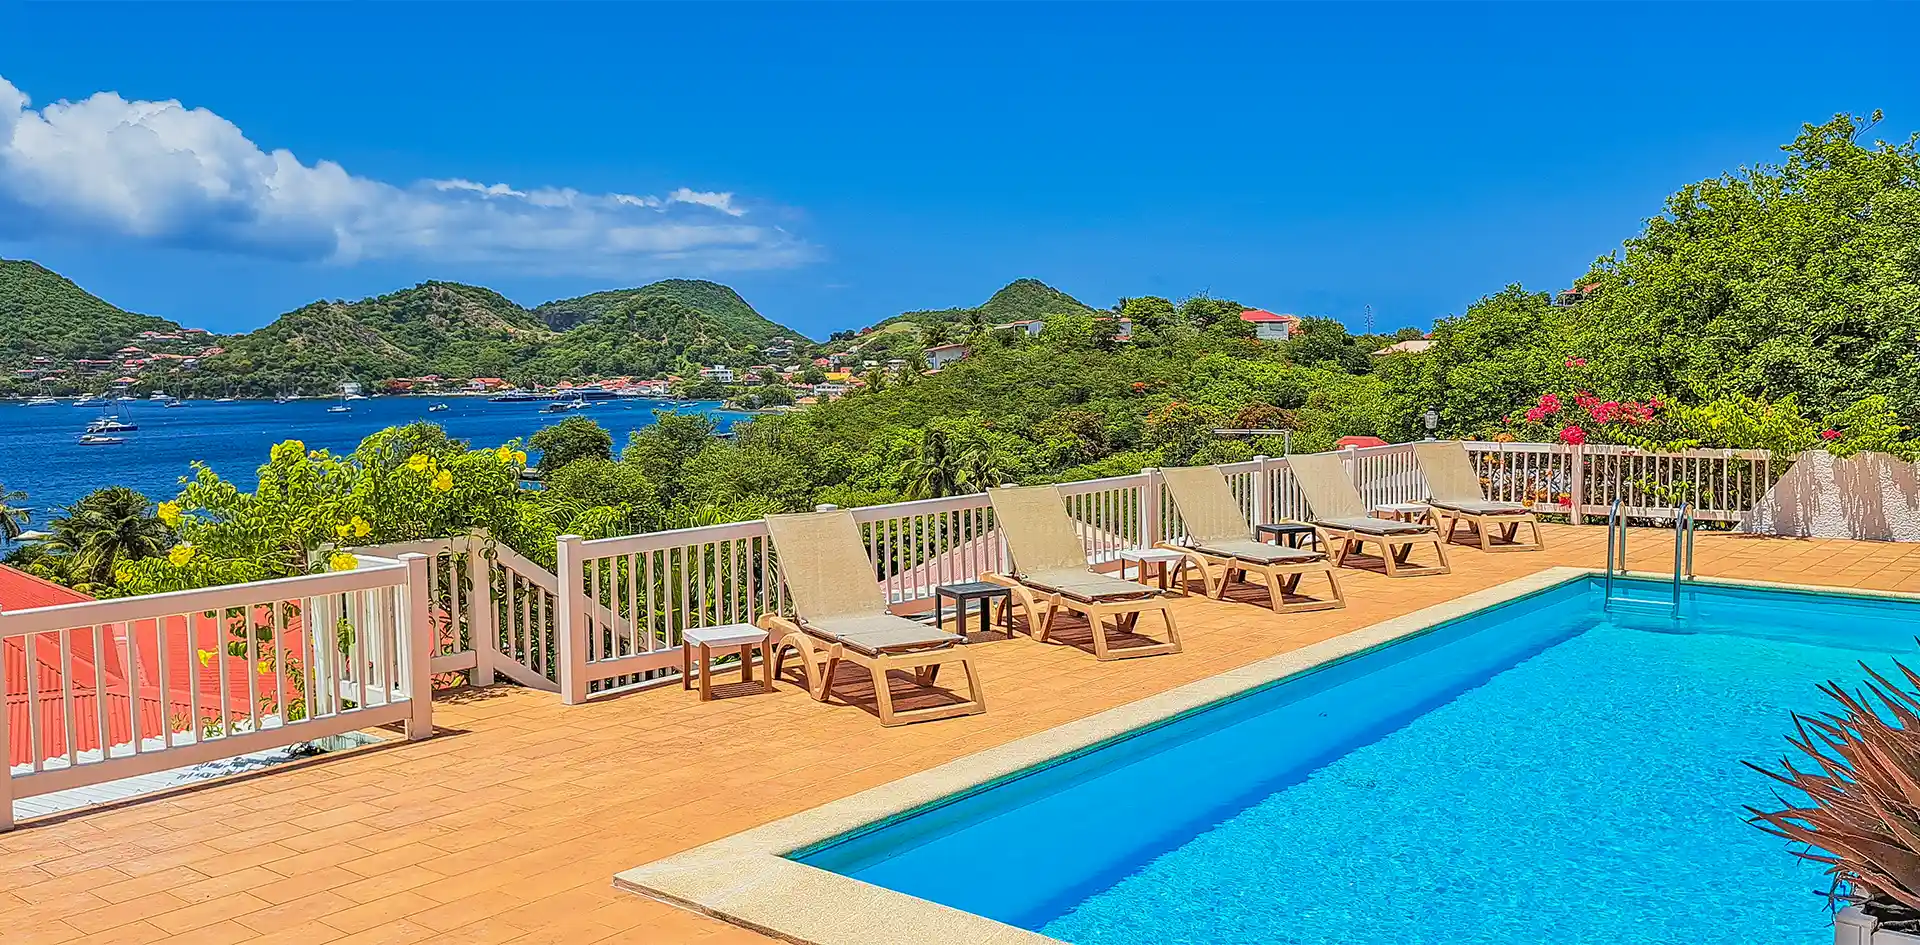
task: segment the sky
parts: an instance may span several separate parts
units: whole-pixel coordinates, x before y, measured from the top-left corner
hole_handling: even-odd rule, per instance
[[[1884,109],[1876,136],[1902,140],[1920,128],[1920,62],[1895,44],[1920,32],[1920,11],[1903,4],[1098,5],[744,4],[16,5],[0,0],[0,257],[36,259],[118,306],[220,331],[249,330],[314,299],[362,298],[438,278],[486,285],[525,305],[670,277],[710,278],[733,286],[767,316],[817,338],[913,309],[977,304],[1013,278],[1036,277],[1100,307],[1124,296],[1209,294],[1272,310],[1339,318],[1355,329],[1428,325],[1513,282],[1543,291],[1567,286],[1687,183],[1776,159],[1803,122]]]

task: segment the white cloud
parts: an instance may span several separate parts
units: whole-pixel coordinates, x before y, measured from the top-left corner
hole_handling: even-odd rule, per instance
[[[383,259],[494,263],[550,273],[638,272],[670,259],[676,268],[734,269],[786,265],[805,260],[809,247],[778,227],[751,225],[733,193],[675,189],[663,197],[545,187],[527,188],[448,177],[398,185],[355,175],[333,161],[303,162],[288,150],[265,151],[219,114],[173,102],[127,101],[111,91],[35,110],[26,95],[0,76],[0,238],[75,233],[284,258],[342,262]]]

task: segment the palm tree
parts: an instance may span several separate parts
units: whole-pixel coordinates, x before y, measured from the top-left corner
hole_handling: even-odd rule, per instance
[[[18,539],[23,531],[23,526],[30,521],[30,510],[17,504],[28,497],[26,492],[18,490],[9,490],[0,483],[0,541],[11,542]]]
[[[1003,483],[1012,470],[1010,457],[989,441],[983,438],[969,445],[962,455],[962,466],[966,482],[978,490],[983,491]]]
[[[110,584],[120,564],[164,554],[175,540],[170,528],[153,514],[152,505],[143,494],[126,487],[115,486],[96,490],[49,522],[48,549],[67,558],[69,578],[77,583]]]
[[[959,450],[955,449],[948,435],[940,429],[926,429],[917,454],[909,464],[910,489],[917,498],[937,498],[957,494],[962,491],[962,483],[965,473],[965,455]]]

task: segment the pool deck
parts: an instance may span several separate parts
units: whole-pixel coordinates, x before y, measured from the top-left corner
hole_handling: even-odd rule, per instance
[[[1452,575],[1394,579],[1349,568],[1342,575],[1351,606],[1342,610],[1276,616],[1260,604],[1187,598],[1175,604],[1186,646],[1183,654],[1101,663],[1081,650],[1015,638],[974,644],[990,707],[986,714],[883,730],[867,706],[814,703],[788,679],[771,695],[740,695],[704,704],[674,687],[569,708],[548,694],[504,687],[453,694],[434,706],[440,734],[428,742],[365,750],[118,805],[25,822],[0,838],[0,915],[9,945],[62,942],[268,942],[765,943],[767,937],[613,888],[613,874],[1088,716],[1556,566],[1600,567],[1606,532],[1598,527],[1547,526],[1547,552],[1492,554],[1455,546]],[[1700,534],[1695,569],[1702,576],[1920,593],[1920,545]],[[1671,532],[1635,533],[1632,567],[1655,572],[1671,569]]]

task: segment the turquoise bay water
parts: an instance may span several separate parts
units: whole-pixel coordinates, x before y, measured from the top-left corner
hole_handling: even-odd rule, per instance
[[[1817,681],[1860,679],[1860,660],[1882,670],[1913,649],[1920,609],[1912,604],[1716,588],[1693,592],[1678,626],[1667,616],[1606,617],[1583,581],[1274,687],[852,838],[795,855],[804,862],[1085,945],[1398,942],[1443,945],[1694,943],[1817,945],[1833,940],[1821,872],[1745,822],[1743,806],[1773,804],[1773,784],[1740,762],[1772,763],[1785,753],[1790,711],[1825,708]]]
[[[314,448],[348,451],[367,435],[388,426],[424,420],[442,425],[451,435],[479,446],[495,446],[533,433],[572,414],[543,414],[539,403],[490,403],[482,398],[379,397],[354,402],[348,415],[325,412],[339,400],[192,402],[187,407],[169,409],[156,402],[115,402],[108,411],[140,427],[121,445],[80,447],[75,440],[87,423],[101,415],[101,408],[77,408],[67,404],[28,408],[16,402],[0,404],[0,484],[29,492],[27,507],[52,511],[104,485],[127,485],[158,499],[177,493],[179,479],[196,459],[248,487],[272,444],[294,437]],[[581,413],[613,432],[617,448],[631,431],[652,424],[654,408],[711,415],[723,431],[746,414],[721,410],[716,402],[598,401]],[[449,410],[428,413],[433,403],[448,403]]]

